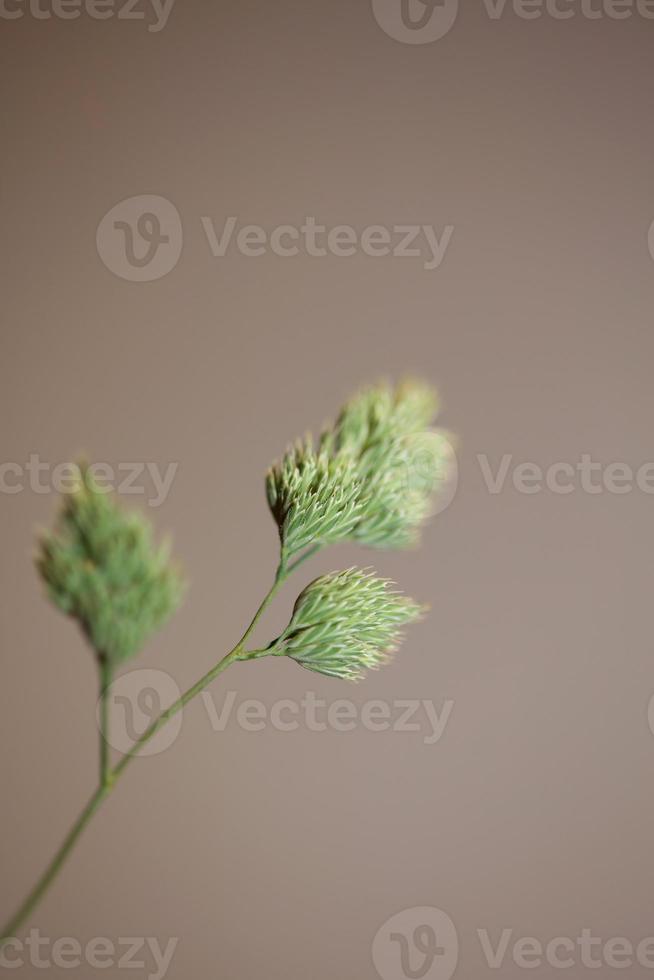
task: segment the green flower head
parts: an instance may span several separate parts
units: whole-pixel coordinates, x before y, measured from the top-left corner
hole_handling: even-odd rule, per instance
[[[307,438],[290,449],[279,463],[273,464],[266,477],[266,490],[269,506],[278,526],[282,545],[288,557],[313,544],[331,544],[351,536],[363,513],[364,506],[356,470],[344,459],[331,457],[327,452],[315,453],[311,440]]]
[[[167,546],[154,547],[151,525],[138,514],[124,512],[116,500],[97,487],[86,466],[81,465],[81,483],[74,492],[67,494],[55,531],[42,536],[36,564],[50,596],[57,607],[77,620],[99,657],[115,664],[128,659],[138,652],[150,635],[162,625],[179,605],[184,590],[180,573],[170,561]]]
[[[310,440],[300,443],[270,470],[267,479],[268,502],[279,528],[283,546],[289,555],[311,545],[320,545],[348,539],[379,548],[406,548],[418,543],[420,528],[432,512],[435,494],[442,488],[450,476],[453,454],[450,442],[444,434],[430,428],[437,411],[437,399],[433,388],[418,382],[406,382],[394,388],[384,383],[364,390],[344,406],[335,423],[322,434],[317,452],[313,448]]]
[[[418,543],[420,528],[432,512],[434,495],[449,478],[452,451],[450,443],[443,434],[429,428],[437,412],[438,405],[436,393],[431,387],[418,382],[405,382],[394,389],[384,384],[364,390],[344,406],[334,427],[323,435],[321,446],[336,458],[348,459],[359,475],[365,506],[361,519],[354,528],[352,537],[365,545],[381,548],[407,548]]]
[[[419,618],[424,609],[413,601],[392,591],[390,582],[355,568],[343,571],[331,573],[316,579],[305,588],[297,599],[289,625],[270,649],[271,654],[289,656],[305,668],[330,676],[355,681],[364,677],[367,670],[377,668],[387,661],[401,640],[401,627]]]

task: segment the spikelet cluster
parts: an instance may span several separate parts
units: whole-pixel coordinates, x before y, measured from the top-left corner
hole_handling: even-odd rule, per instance
[[[404,548],[417,544],[420,528],[432,511],[434,495],[449,477],[451,447],[445,435],[430,428],[437,411],[436,394],[429,386],[416,382],[407,382],[394,388],[384,383],[364,390],[344,406],[335,423],[323,433],[316,453],[308,441],[293,448],[267,474],[267,494],[270,507],[278,526],[283,547],[293,554],[310,543],[319,544],[349,539],[378,548]],[[324,513],[330,516],[323,525],[318,516]]]
[[[299,442],[288,451],[281,461],[269,470],[266,480],[266,493],[269,506],[278,526],[285,553],[290,557],[312,544],[332,544],[349,537],[362,517],[364,507],[358,475],[345,459],[336,458],[323,451],[315,452],[311,441],[308,437],[304,442]]]
[[[45,533],[40,540],[37,566],[52,599],[59,609],[76,619],[99,657],[115,664],[125,661],[139,651],[149,636],[164,623],[180,603],[183,591],[181,575],[170,561],[167,546],[154,547],[151,526],[138,514],[124,512],[113,497],[100,491],[86,468],[81,466],[82,479],[77,489],[66,496],[54,533]]]
[[[401,627],[419,618],[423,609],[412,600],[394,592],[389,581],[355,568],[331,573],[316,579],[303,590],[296,601],[288,627],[273,645],[271,651],[274,655],[287,655],[304,667],[321,674],[353,681],[361,679],[368,670],[377,668],[388,660],[401,638]]]

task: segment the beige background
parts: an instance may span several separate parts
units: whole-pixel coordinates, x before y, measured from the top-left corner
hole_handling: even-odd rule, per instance
[[[366,2],[177,3],[164,30],[152,34],[142,21],[1,20],[3,116],[2,460],[24,464],[31,452],[54,464],[85,450],[94,460],[179,462],[166,504],[151,513],[159,529],[170,529],[193,584],[184,608],[144,652],[137,666],[163,668],[184,688],[238,638],[274,572],[276,537],[261,491],[264,469],[292,437],[328,418],[354,387],[382,376],[417,371],[440,386],[446,424],[460,436],[458,493],[414,554],[372,554],[342,547],[314,562],[286,590],[260,632],[264,643],[281,626],[299,586],[320,570],[370,562],[434,608],[428,620],[412,630],[395,663],[354,690],[279,661],[236,666],[213,688],[218,709],[227,690],[271,704],[279,697],[424,698],[455,703],[444,737],[429,747],[419,733],[244,731],[233,721],[215,733],[201,703],[186,711],[181,735],[166,752],[134,764],[32,921],[48,937],[180,937],[169,978],[375,978],[371,942],[382,922],[401,909],[427,905],[445,909],[457,927],[461,949],[457,978],[494,976],[481,954],[476,930],[513,928],[515,937],[577,937],[585,926],[604,938],[654,936],[653,874],[654,744],[646,713],[654,687],[652,648],[652,498],[637,490],[625,495],[487,492],[476,454],[547,466],[589,453],[602,463],[652,461],[652,307],[654,271],[646,236],[654,215],[651,63],[654,20],[488,18],[481,4],[465,5],[452,32],[435,44],[403,45],[384,34]],[[0,497],[2,863],[0,913],[10,914],[90,793],[96,776],[95,670],[80,635],[43,600],[31,562],[33,529],[51,518],[56,497],[26,491]],[[314,215],[325,224],[454,224],[445,262],[429,273],[418,258],[212,256],[199,219],[233,216],[269,229]],[[99,220],[118,201],[140,194],[160,194],[176,204],[184,226],[183,255],[168,276],[147,284],[124,281],[102,265],[94,241]],[[29,965],[12,976],[96,976],[92,969],[37,971]],[[607,965],[567,975],[614,976]],[[507,956],[502,978],[525,975]],[[623,975],[648,977],[652,971],[636,965]],[[534,977],[561,974],[545,966]]]

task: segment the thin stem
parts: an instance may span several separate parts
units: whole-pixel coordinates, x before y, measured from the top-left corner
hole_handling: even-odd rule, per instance
[[[101,656],[99,660],[100,684],[100,786],[106,787],[109,779],[110,757],[109,734],[109,702],[108,695],[112,680],[112,665],[106,657]]]
[[[215,665],[189,689],[185,692],[168,708],[163,711],[123,756],[110,773],[112,788],[118,778],[143,746],[153,738],[167,722],[171,720],[183,707],[202,691],[224,670],[232,663],[241,658],[242,639],[224,658]]]
[[[13,917],[5,927],[0,938],[0,947],[18,931],[40,901],[59,872],[82,832],[110,790],[102,786],[97,789],[71,829],[61,846],[32,891]]]
[[[264,612],[280,588],[295,566],[287,567],[287,559],[284,551],[282,550],[273,585],[261,603],[247,629],[243,635],[236,648],[242,649],[255,628]]]
[[[249,626],[236,646],[168,708],[161,713],[113,768],[109,768],[109,754],[106,736],[108,729],[108,700],[105,695],[111,679],[109,671],[101,670],[101,780],[98,788],[80,815],[45,871],[14,916],[0,933],[0,947],[18,931],[42,898],[61,869],[81,834],[95,813],[113,789],[117,780],[142,747],[153,738],[156,733],[191,700],[208,686],[219,674],[235,661],[249,659],[250,655],[244,649],[246,642],[266,609],[283,583],[304,557],[288,568],[285,554],[282,552],[274,583],[257,610]]]
[[[298,558],[290,566],[287,573],[289,575],[293,572],[304,562],[319,552],[323,545],[319,543],[310,547]]]

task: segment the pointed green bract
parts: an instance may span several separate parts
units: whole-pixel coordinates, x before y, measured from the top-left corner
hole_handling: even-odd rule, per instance
[[[363,679],[367,670],[377,668],[387,661],[401,640],[401,627],[419,618],[423,609],[412,600],[392,591],[392,583],[355,568],[332,573],[316,579],[305,588],[296,601],[289,626],[270,648],[272,654],[289,656],[302,666],[319,673],[348,680]]]
[[[81,466],[82,480],[77,490],[67,495],[54,532],[42,536],[36,564],[53,601],[60,609],[77,620],[99,657],[116,664],[128,659],[140,650],[149,636],[163,624],[179,605],[184,590],[181,575],[169,559],[168,546],[154,546],[150,523],[136,513],[126,513],[114,498],[99,490],[86,467]]]

